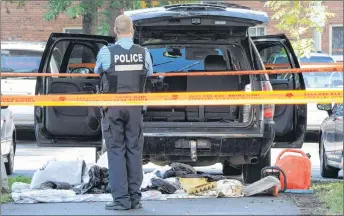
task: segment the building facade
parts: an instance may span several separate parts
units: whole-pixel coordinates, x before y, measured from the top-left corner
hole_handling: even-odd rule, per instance
[[[1,4],[1,41],[15,40],[28,41],[46,41],[51,32],[55,32],[78,33],[82,32],[82,18],[72,19],[63,13],[54,21],[45,21],[44,16],[48,7],[48,1],[42,1],[26,1],[24,7],[18,7],[18,5],[2,1]],[[324,1],[322,4],[327,6],[330,12],[334,13],[335,17],[329,19],[323,30],[322,34],[320,35],[312,31],[307,33],[307,37],[313,37],[316,43],[316,47],[326,53],[343,58],[343,1]],[[250,28],[249,32],[251,36],[282,33],[275,28],[277,21],[269,19],[271,20],[268,24]],[[234,3],[243,5],[255,10],[266,11],[270,16],[274,13],[267,8],[264,7],[264,1],[235,1]]]

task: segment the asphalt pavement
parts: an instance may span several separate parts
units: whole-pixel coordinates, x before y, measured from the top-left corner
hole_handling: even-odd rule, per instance
[[[283,196],[275,197],[265,196],[261,197],[228,198],[216,199],[175,199],[164,201],[149,201],[143,202],[145,209],[121,212],[115,212],[119,215],[194,215],[248,215],[299,215],[301,211],[299,207],[290,200],[284,198]],[[34,141],[20,141],[17,147],[17,151],[15,159],[15,175],[19,175],[32,176],[36,170],[40,168],[47,161],[52,159],[63,160],[69,160],[82,159],[89,163],[95,162],[95,152],[94,148],[47,148],[37,147]],[[104,203],[97,202],[91,203],[71,203],[37,204],[6,204],[1,206],[1,215],[113,215],[114,211],[108,211],[104,209]],[[312,180],[322,180],[320,175],[318,149],[317,143],[305,143],[302,149],[305,153],[311,154],[312,170]],[[204,167],[199,167],[196,169],[212,173],[217,174],[221,174],[221,164],[215,164],[214,166]],[[277,156],[282,149],[272,149],[272,164],[274,164]],[[144,170],[148,171],[158,167],[153,164],[148,164],[144,166]],[[342,170],[340,175],[343,176]]]

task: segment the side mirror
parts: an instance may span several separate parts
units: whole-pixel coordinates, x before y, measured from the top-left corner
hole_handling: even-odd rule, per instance
[[[84,74],[88,74],[92,73],[91,69],[86,67],[80,67],[78,68],[73,68],[71,71],[71,73]]]
[[[7,106],[1,106],[1,109],[7,109],[9,107]]]
[[[332,109],[332,105],[330,104],[317,104],[317,108],[320,110],[327,111],[331,111]]]

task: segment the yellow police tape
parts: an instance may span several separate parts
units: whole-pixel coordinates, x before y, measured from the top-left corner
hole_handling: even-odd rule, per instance
[[[190,105],[231,105],[276,104],[296,104],[319,103],[343,103],[343,90],[325,90],[311,91],[300,90],[296,91],[265,91],[241,92],[237,91],[233,92],[195,92],[173,93],[145,93],[123,94],[80,94],[48,95],[26,96],[3,95],[1,98],[1,106],[17,105],[52,106],[141,106],[145,105],[150,106],[167,106]]]

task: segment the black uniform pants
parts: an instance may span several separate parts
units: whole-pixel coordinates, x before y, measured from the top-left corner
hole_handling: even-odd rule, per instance
[[[108,158],[109,171],[111,191],[115,204],[128,208],[140,202],[141,196],[140,188],[143,180],[142,159],[143,142],[142,121],[142,107],[109,107],[105,113],[103,123],[103,135],[106,143]]]

